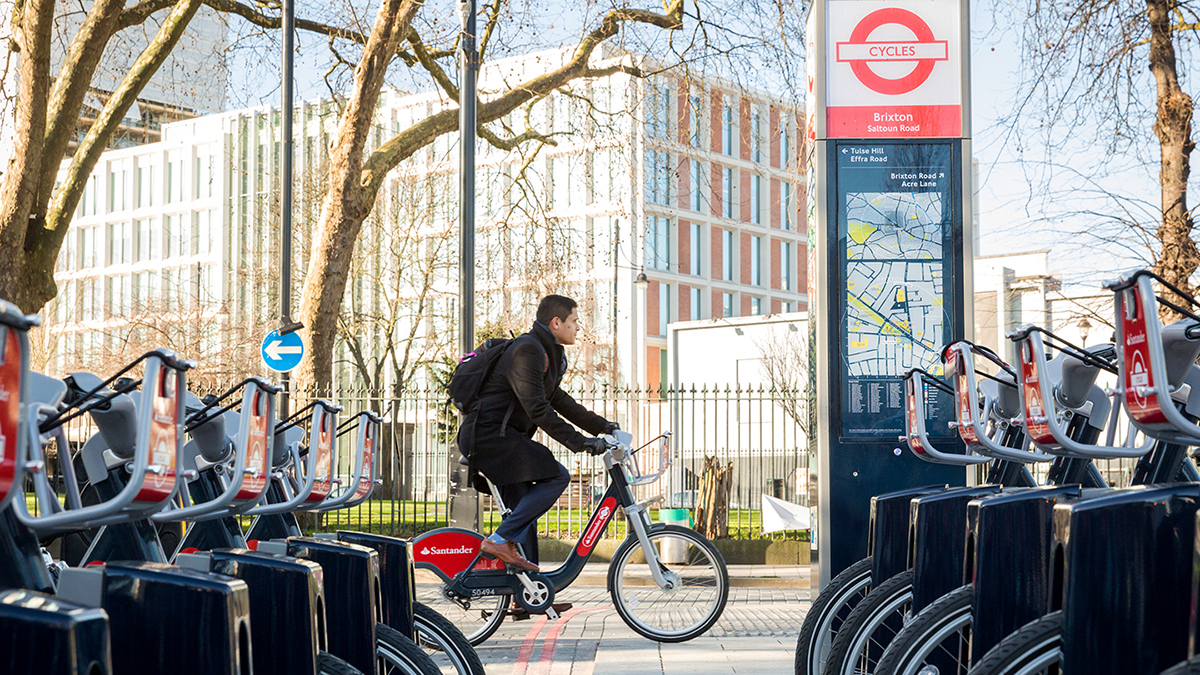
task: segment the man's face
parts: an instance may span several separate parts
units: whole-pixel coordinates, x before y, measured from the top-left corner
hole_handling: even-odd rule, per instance
[[[550,329],[559,344],[566,345],[571,345],[575,343],[577,334],[579,330],[578,317],[578,308],[572,310],[569,316],[565,321],[557,317],[551,318]]]

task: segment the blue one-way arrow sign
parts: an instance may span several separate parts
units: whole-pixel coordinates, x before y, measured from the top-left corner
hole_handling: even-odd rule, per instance
[[[295,368],[300,362],[304,354],[305,349],[303,341],[297,332],[293,332],[280,336],[277,331],[271,331],[263,341],[261,351],[263,361],[270,369],[280,372],[287,372]]]

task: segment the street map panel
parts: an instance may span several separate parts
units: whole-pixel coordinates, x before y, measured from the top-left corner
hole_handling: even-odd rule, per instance
[[[859,192],[846,194],[847,222],[846,280],[847,296],[847,347],[845,355],[850,377],[900,377],[910,368],[920,367],[940,375],[939,349],[943,341],[945,319],[942,305],[944,216],[945,206],[942,192]]]

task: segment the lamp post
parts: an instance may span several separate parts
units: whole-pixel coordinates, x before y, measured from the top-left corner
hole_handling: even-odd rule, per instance
[[[1085,317],[1078,322],[1078,327],[1081,338],[1081,346],[1085,347],[1091,326],[1090,322]]]
[[[459,90],[460,162],[460,281],[459,294],[460,316],[459,342],[460,354],[467,354],[474,349],[474,246],[475,202],[476,83],[479,65],[476,43],[476,0],[458,0],[458,9],[460,17],[459,58],[460,85]],[[451,449],[448,453],[448,520],[450,525],[475,530],[479,529],[479,497],[473,491],[467,472]]]

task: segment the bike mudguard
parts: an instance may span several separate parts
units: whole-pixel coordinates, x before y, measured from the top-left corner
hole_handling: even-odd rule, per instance
[[[109,675],[113,672],[109,644],[109,624],[107,615],[102,609],[80,606],[45,594],[19,589],[0,591],[0,653],[4,654],[3,663],[6,673],[48,675]]]
[[[244,580],[248,584],[254,653],[253,658],[255,675],[287,675],[315,672],[317,651],[327,649],[325,601],[321,566],[309,560],[240,549],[223,549],[211,552],[209,571]]]
[[[77,572],[99,570],[103,578],[97,591],[99,602],[110,618],[113,666],[116,673],[171,673],[181,675],[236,675],[247,671],[250,661],[250,602],[247,584],[241,580],[220,575],[206,574],[158,563],[120,562]]]
[[[415,600],[414,563],[412,556],[412,544],[407,539],[360,532],[338,531],[337,536],[339,541],[374,549],[379,555],[383,622],[407,637],[413,639],[413,612]]]
[[[1083,491],[1078,484],[1021,490],[986,497],[970,502],[967,509],[967,535],[965,572],[974,589],[970,653],[971,664],[979,659],[1006,636],[1032,621],[1044,615],[1050,586],[1048,560],[1052,538],[1051,533],[1054,505],[1081,497]]]
[[[907,570],[908,554],[910,511],[910,503],[913,498],[949,489],[947,485],[933,485],[886,493],[871,498],[868,553],[872,558],[872,578],[876,584]]]
[[[287,540],[287,555],[310,560],[320,565],[323,573],[326,607],[328,651],[366,673],[375,672],[375,625],[383,619],[378,601],[382,592],[379,575],[379,556],[374,550],[324,537],[292,537]]]
[[[1130,488],[1055,506],[1051,558],[1051,588],[1049,610],[1063,609],[1062,662],[1070,664],[1070,672],[1092,675],[1124,675],[1130,673],[1158,673],[1186,658],[1191,598],[1183,589],[1191,588],[1195,519],[1200,499],[1200,486],[1192,484]]]
[[[943,595],[963,585],[963,575],[965,551],[967,506],[972,500],[996,494],[1001,488],[996,484],[974,487],[954,488],[936,493],[913,498],[911,502],[911,540],[909,545],[910,567],[913,571],[913,614],[918,612]]]
[[[484,538],[480,533],[461,528],[441,528],[422,534],[412,540],[412,552],[415,566],[422,569],[428,569],[447,581],[468,568],[488,570],[504,570],[504,564],[495,558],[482,558],[480,551],[480,545]]]

